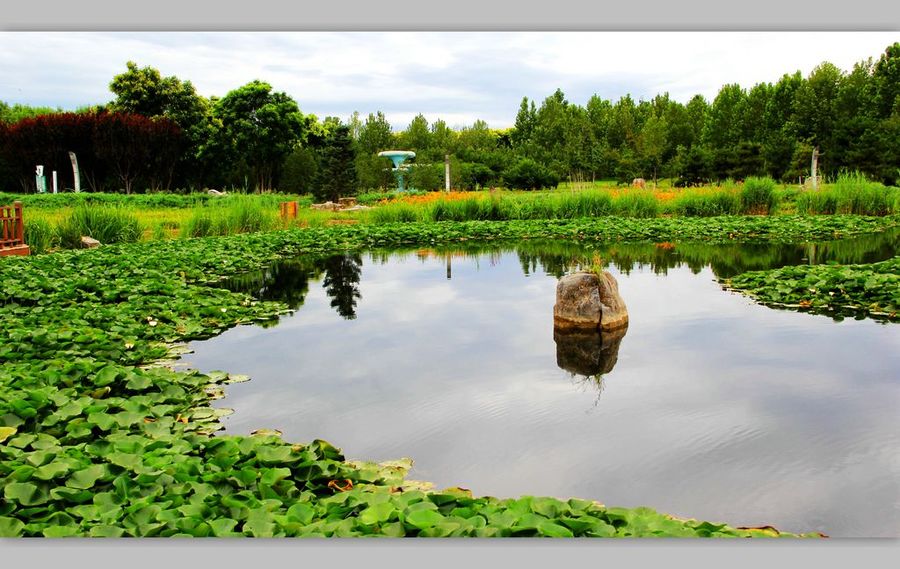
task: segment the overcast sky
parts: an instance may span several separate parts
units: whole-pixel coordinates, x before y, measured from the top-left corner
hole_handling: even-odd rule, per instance
[[[593,93],[614,101],[629,92],[636,100],[665,92],[682,103],[699,93],[711,100],[723,84],[735,82],[747,87],[799,70],[806,76],[819,63],[828,60],[847,72],[856,62],[871,57],[876,60],[888,45],[900,40],[900,32],[656,32],[236,32],[0,32],[0,101],[67,108],[110,101],[109,83],[114,75],[123,72],[127,60],[158,68],[161,73],[192,81],[201,95],[221,95],[254,79],[264,80],[295,98],[304,113],[347,119],[355,109],[364,115],[382,109],[395,130],[404,128],[415,115],[422,112],[430,122],[439,117],[455,128],[482,118],[494,129],[512,126],[522,96],[540,101],[560,87],[569,101],[583,105]]]

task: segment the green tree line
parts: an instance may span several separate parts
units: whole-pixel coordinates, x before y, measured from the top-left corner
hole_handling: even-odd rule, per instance
[[[798,72],[746,88],[736,84],[723,85],[711,102],[699,94],[682,104],[665,93],[635,101],[629,93],[613,101],[594,95],[583,105],[570,102],[559,88],[541,102],[522,98],[513,128],[493,129],[482,120],[455,130],[439,119],[431,123],[420,113],[404,130],[394,131],[382,112],[354,113],[348,120],[304,114],[295,100],[262,81],[253,81],[219,97],[205,98],[189,82],[131,62],[110,84],[114,100],[81,112],[120,112],[167,119],[180,126],[182,139],[172,186],[183,190],[209,188],[313,193],[322,200],[395,185],[389,162],[376,153],[396,147],[417,152],[408,174],[412,187],[429,190],[444,187],[444,157],[450,156],[452,187],[466,189],[493,186],[524,188],[555,187],[560,180],[577,183],[609,178],[628,183],[634,178],[673,178],[680,186],[765,175],[787,182],[809,175],[810,155],[818,148],[821,175],[832,176],[843,170],[857,170],[883,183],[896,184],[900,175],[900,43],[893,43],[875,60],[860,61],[847,72],[825,61],[805,77]],[[60,110],[0,103],[0,123],[8,124]],[[0,155],[0,183],[12,190],[23,172],[12,172]]]

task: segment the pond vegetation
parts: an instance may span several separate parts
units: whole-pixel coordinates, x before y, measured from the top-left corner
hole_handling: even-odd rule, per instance
[[[738,529],[722,524],[680,520],[643,508],[629,510],[609,508],[590,501],[527,497],[507,500],[472,496],[464,491],[423,492],[403,480],[406,464],[351,464],[329,443],[294,444],[269,435],[211,437],[223,412],[208,406],[223,381],[244,379],[228,375],[170,371],[161,365],[177,354],[175,343],[209,337],[240,323],[267,320],[290,308],[290,302],[257,300],[247,294],[210,286],[225,277],[263,268],[281,257],[353,250],[372,246],[426,245],[482,239],[675,240],[681,239],[790,241],[827,238],[881,230],[896,225],[894,217],[789,217],[650,219],[599,218],[590,220],[498,223],[486,222],[368,225],[252,234],[214,239],[171,240],[3,260],[0,301],[5,313],[0,345],[0,450],[4,500],[0,510],[0,532],[4,535],[380,535],[717,536],[779,535],[775,529]],[[354,267],[351,255],[337,265],[324,268],[339,284]],[[354,291],[335,292],[335,308],[350,315],[354,300]]]

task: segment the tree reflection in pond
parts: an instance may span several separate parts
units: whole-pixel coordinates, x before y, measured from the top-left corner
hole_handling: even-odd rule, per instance
[[[297,310],[303,305],[309,290],[310,283],[321,279],[327,295],[331,298],[331,305],[344,319],[355,319],[357,302],[362,297],[359,288],[362,260],[360,254],[344,254],[321,258],[303,258],[280,261],[263,270],[235,276],[223,282],[223,287],[233,291],[247,293],[259,300],[284,302],[290,310]],[[262,325],[269,326],[276,324],[277,319]]]
[[[330,306],[336,309],[343,318],[351,320],[356,318],[356,312],[357,300],[362,298],[359,289],[362,259],[360,254],[344,254],[326,258],[323,264],[325,272],[323,283],[327,294],[331,299]]]

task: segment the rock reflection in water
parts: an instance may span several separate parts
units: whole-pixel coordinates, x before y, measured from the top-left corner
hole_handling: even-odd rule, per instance
[[[604,375],[612,371],[617,361],[620,344],[627,331],[627,326],[614,330],[601,332],[597,331],[562,331],[554,328],[554,340],[556,344],[557,366],[566,371],[573,374],[587,377],[595,377]]]

